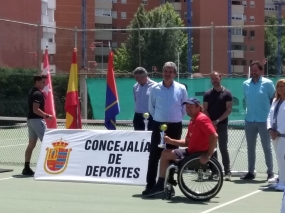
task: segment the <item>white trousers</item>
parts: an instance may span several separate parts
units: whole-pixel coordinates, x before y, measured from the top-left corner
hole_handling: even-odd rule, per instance
[[[278,163],[279,179],[279,183],[284,184],[285,184],[285,138],[283,137],[279,137],[272,141],[276,155],[277,165]]]

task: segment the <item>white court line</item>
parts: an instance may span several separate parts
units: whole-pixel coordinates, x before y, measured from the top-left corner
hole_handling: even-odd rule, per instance
[[[201,212],[202,213],[207,213],[212,212],[223,207],[236,202],[243,199],[258,193],[264,191],[262,190],[267,189],[265,188],[263,189],[261,189],[245,195],[243,196],[228,202],[217,206],[208,210]]]
[[[27,140],[27,138],[23,137],[19,138],[15,138],[7,139],[1,139],[0,142],[4,141],[17,140]]]
[[[10,179],[14,178],[13,177],[10,177],[6,178],[1,178],[0,181]]]
[[[0,147],[0,148],[4,148],[18,146],[27,145],[27,143],[23,144],[19,144],[13,145],[1,146]]]

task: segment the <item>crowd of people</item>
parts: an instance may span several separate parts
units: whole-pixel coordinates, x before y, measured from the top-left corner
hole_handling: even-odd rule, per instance
[[[145,130],[144,113],[149,113],[147,130],[152,131],[149,153],[148,168],[146,179],[146,187],[142,194],[148,197],[165,192],[163,187],[166,170],[172,160],[182,159],[189,154],[200,152],[204,153],[200,158],[200,162],[205,165],[211,157],[218,157],[215,150],[218,145],[221,154],[225,180],[230,182],[231,178],[230,156],[228,150],[228,118],[232,110],[233,98],[231,91],[223,86],[221,74],[213,71],[210,76],[212,88],[205,92],[202,103],[195,97],[188,97],[188,92],[186,86],[174,80],[177,74],[177,65],[172,62],[166,62],[163,67],[162,74],[163,80],[157,83],[149,78],[147,72],[143,67],[139,67],[134,70],[134,77],[137,82],[133,87],[135,110],[133,121],[134,130]],[[255,61],[250,65],[251,77],[243,83],[243,91],[246,103],[245,127],[244,125],[247,144],[248,162],[248,173],[240,178],[244,180],[251,180],[255,178],[256,148],[258,134],[259,134],[264,153],[267,170],[267,182],[278,191],[285,191],[285,104],[285,79],[279,79],[275,87],[271,80],[263,76],[263,68],[259,62]],[[45,119],[53,117],[44,111],[45,99],[41,91],[45,84],[46,76],[38,75],[34,77],[34,85],[29,94],[28,101],[29,109],[27,122],[29,135],[29,142],[25,154],[25,164],[22,175],[35,175],[30,166],[30,161],[32,153],[38,139],[42,141],[46,128]],[[182,121],[186,114],[190,117],[186,138],[182,138]],[[163,139],[167,145],[165,149],[158,147],[161,140],[161,125],[168,125]],[[278,169],[278,174],[273,174],[273,163],[272,144],[275,151]],[[160,165],[159,177],[157,178],[159,161]]]
[[[200,158],[201,163],[206,163],[212,157],[218,158],[217,152],[213,152],[218,145],[221,154],[225,181],[231,181],[231,177],[230,156],[228,150],[228,124],[229,116],[232,110],[233,98],[231,91],[222,85],[222,75],[218,72],[212,72],[210,76],[212,88],[205,92],[202,103],[195,97],[188,97],[188,92],[185,86],[175,81],[177,73],[177,67],[175,63],[171,62],[165,62],[162,72],[163,81],[157,83],[150,79],[146,70],[142,67],[137,67],[134,71],[134,76],[137,82],[133,88],[135,107],[135,112],[133,122],[134,130],[145,130],[143,113],[150,113],[147,130],[152,131],[151,141],[149,152],[148,170],[146,180],[147,184],[145,190],[142,192],[143,196],[149,197],[165,192],[163,188],[166,170],[172,160],[181,159],[190,154],[199,152],[204,153]],[[265,158],[265,162],[267,167],[267,182],[278,191],[284,191],[285,187],[285,104],[283,101],[285,98],[285,79],[280,79],[275,86],[271,80],[263,76],[263,67],[257,60],[250,65],[251,77],[244,82],[242,87],[246,105],[245,125],[244,127],[247,144],[248,164],[248,172],[240,178],[243,180],[253,180],[256,176],[255,171],[257,135],[259,135]],[[166,144],[166,148],[162,149],[158,147],[161,139],[160,132],[160,126],[166,123],[168,127],[165,133],[164,140]],[[182,121],[186,113],[190,118],[186,137],[182,139]],[[274,174],[273,169],[273,161],[272,144],[275,151],[279,174]],[[157,178],[159,160],[160,164],[159,177]],[[187,147],[185,150],[180,147]]]

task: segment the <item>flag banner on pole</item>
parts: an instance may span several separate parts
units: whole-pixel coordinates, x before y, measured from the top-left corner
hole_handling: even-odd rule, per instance
[[[45,119],[47,127],[47,128],[52,129],[57,128],[56,115],[54,100],[53,93],[52,81],[51,78],[49,61],[48,56],[48,49],[46,48],[44,56],[43,68],[42,73],[43,75],[47,75],[45,86],[42,91],[45,97],[45,104],[44,108],[45,113],[52,115],[54,117],[51,119]]]
[[[81,117],[80,103],[78,97],[78,75],[77,56],[77,52],[76,47],[73,52],[71,67],[69,77],[68,86],[65,103],[66,119],[66,128],[69,129],[80,129],[82,128]]]
[[[109,130],[116,130],[116,115],[120,114],[119,102],[118,98],[116,85],[114,73],[113,51],[110,51],[108,61],[107,81],[106,96],[105,115],[105,127]]]

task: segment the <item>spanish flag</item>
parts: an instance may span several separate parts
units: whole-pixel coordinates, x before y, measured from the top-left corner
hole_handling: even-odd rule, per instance
[[[75,47],[74,49],[72,59],[71,69],[70,70],[68,86],[65,103],[66,119],[66,128],[69,129],[80,129],[82,128],[81,117],[80,103],[78,97],[78,77],[77,56],[77,51]]]
[[[119,103],[116,85],[114,74],[114,70],[113,53],[114,52],[110,51],[108,59],[108,63],[107,80],[106,96],[105,115],[105,127],[109,130],[116,130],[116,117],[120,112]]]

